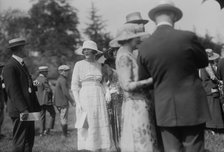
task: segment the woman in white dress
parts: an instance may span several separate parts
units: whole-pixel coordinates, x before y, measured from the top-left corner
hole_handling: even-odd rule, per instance
[[[149,79],[139,81],[138,76],[138,66],[135,58],[133,54],[133,50],[135,50],[137,46],[140,42],[140,37],[147,34],[147,33],[141,31],[140,27],[138,25],[129,23],[124,25],[118,32],[117,36],[115,39],[121,46],[117,52],[116,63],[116,68],[120,85],[124,92],[124,100],[122,108],[122,115],[123,123],[121,133],[121,138],[120,142],[121,152],[155,152],[159,151],[158,146],[155,124],[154,106],[152,100],[148,100],[143,92],[143,88],[146,86],[152,85],[152,78],[147,78]]]
[[[84,128],[78,129],[78,150],[101,151],[106,151],[111,149],[112,143],[109,125],[108,114],[106,109],[105,92],[101,82],[102,79],[101,64],[95,60],[95,55],[100,52],[97,48],[97,46],[95,42],[88,40],[83,43],[83,46],[81,50],[83,55],[85,56],[85,59],[77,62],[75,65],[73,72],[71,85],[73,94],[75,98],[77,110],[77,120],[80,116],[80,111],[83,111],[87,113],[87,119],[88,127]]]

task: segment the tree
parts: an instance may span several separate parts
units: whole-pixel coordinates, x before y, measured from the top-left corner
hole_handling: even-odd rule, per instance
[[[209,48],[213,49],[216,53],[220,54],[221,52],[221,50],[224,45],[223,43],[219,42],[215,42],[213,41],[213,37],[209,35],[209,33],[207,32],[204,37],[199,37],[199,39],[202,44],[206,49]]]
[[[89,19],[90,21],[90,23],[86,23],[87,27],[84,31],[84,35],[85,33],[89,38],[97,43],[98,47],[98,49],[103,50],[107,49],[109,47],[109,43],[111,40],[110,34],[109,33],[105,31],[105,26],[106,28],[105,22],[102,18],[102,16],[98,15],[98,11],[94,4],[95,3],[91,3],[91,7]]]
[[[57,67],[62,64],[73,64],[76,57],[74,53],[75,48],[80,41],[80,34],[77,28],[79,21],[77,15],[77,9],[73,7],[65,0],[33,0],[33,6],[29,11],[30,19],[30,23],[28,24],[28,28],[31,32],[29,37],[30,45],[29,49],[38,54],[38,56],[30,58],[30,62],[33,62],[36,67],[43,64],[49,66],[49,77],[56,77],[57,73]]]
[[[59,59],[59,64],[65,58],[71,59],[73,54],[74,48],[80,40],[80,34],[78,30],[77,31],[77,26],[79,23],[77,15],[77,10],[69,5],[69,3],[65,0],[40,0],[35,4],[33,6],[29,12],[31,19],[30,29],[32,29],[31,33],[31,37],[32,48],[36,51],[40,52],[42,56],[57,56]]]
[[[26,13],[20,10],[16,9],[10,9],[0,14],[0,45],[1,61],[6,61],[10,55],[8,50],[7,52],[6,49],[8,44],[8,40],[12,38],[22,36],[26,37],[29,35],[29,31],[27,29],[27,25],[29,22],[29,15]]]

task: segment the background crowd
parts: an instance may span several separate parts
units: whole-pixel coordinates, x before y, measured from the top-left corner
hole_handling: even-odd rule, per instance
[[[42,63],[38,68],[38,76],[31,76],[27,66],[30,62],[29,57],[29,48],[33,47],[23,38],[14,38],[8,41],[7,48],[11,55],[10,59],[6,63],[1,65],[2,74],[1,81],[1,125],[4,115],[4,102],[7,103],[7,111],[13,123],[13,131],[12,135],[13,151],[32,151],[34,143],[35,131],[34,123],[30,115],[38,116],[40,120],[40,137],[49,135],[54,127],[56,114],[58,110],[63,138],[68,138],[68,121],[69,105],[74,106],[76,110],[76,124],[82,117],[84,121],[77,127],[77,149],[92,151],[116,151],[129,152],[140,151],[144,152],[153,151],[192,151],[204,151],[204,128],[208,129],[212,135],[223,132],[224,125],[223,116],[223,95],[224,63],[220,55],[214,52],[214,48],[218,46],[211,42],[213,48],[209,48],[203,44],[204,41],[191,32],[174,30],[175,23],[182,18],[182,11],[170,1],[161,1],[161,3],[149,12],[149,17],[159,28],[151,35],[146,32],[144,26],[149,21],[142,18],[139,12],[130,13],[126,17],[126,22],[120,29],[114,39],[106,42],[111,49],[101,51],[94,39],[84,41],[81,47],[75,51],[75,55],[82,55],[82,60],[76,62],[72,73],[71,82],[69,77],[70,65],[65,64],[58,66],[56,71],[59,75],[53,87],[48,78],[49,66]],[[49,115],[49,122],[45,120],[47,111]],[[63,59],[59,61],[66,63]]]

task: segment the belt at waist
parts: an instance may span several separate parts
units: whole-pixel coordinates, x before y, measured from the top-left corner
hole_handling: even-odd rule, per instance
[[[82,81],[82,86],[101,86],[101,83],[98,81],[84,81],[83,83]]]

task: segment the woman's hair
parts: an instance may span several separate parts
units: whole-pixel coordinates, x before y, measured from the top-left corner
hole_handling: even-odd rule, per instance
[[[92,49],[88,49],[88,50],[92,50],[91,51],[95,56],[97,53],[97,51]],[[82,52],[84,53],[85,49],[84,48]]]
[[[123,45],[130,42],[132,39],[130,39],[126,40],[118,41],[118,44]]]

